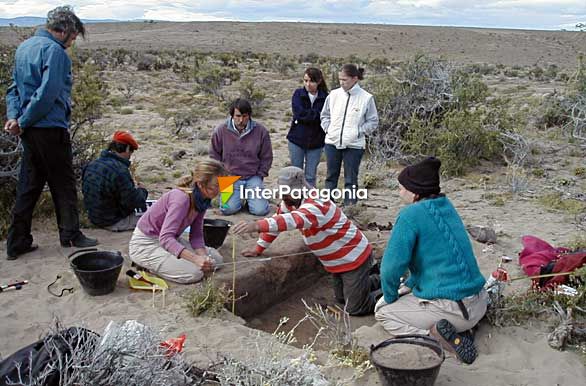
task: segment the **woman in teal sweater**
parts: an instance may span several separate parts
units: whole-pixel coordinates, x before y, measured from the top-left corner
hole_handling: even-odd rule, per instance
[[[486,313],[487,297],[484,287],[485,280],[480,271],[464,226],[457,212],[446,196],[440,193],[439,176],[440,160],[431,157],[419,163],[405,168],[398,177],[401,199],[409,204],[400,211],[382,260],[380,273],[383,295],[375,309],[375,317],[389,333],[395,336],[410,334],[430,334],[438,339],[449,351],[454,352],[464,363],[472,363],[477,356],[471,335],[458,333],[471,330]],[[410,273],[408,280],[401,285],[401,277],[408,269]]]

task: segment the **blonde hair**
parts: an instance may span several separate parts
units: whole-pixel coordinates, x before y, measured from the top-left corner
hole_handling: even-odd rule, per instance
[[[197,161],[190,175],[186,175],[178,179],[176,186],[183,190],[191,190],[197,182],[204,184],[208,184],[212,178],[222,175],[226,173],[222,163],[212,159],[206,159]]]

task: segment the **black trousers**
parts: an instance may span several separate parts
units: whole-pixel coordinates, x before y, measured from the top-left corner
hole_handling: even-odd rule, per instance
[[[377,295],[381,287],[379,275],[371,275],[370,270],[372,266],[373,259],[372,254],[361,266],[351,271],[342,273],[332,274],[332,278],[335,298],[346,306],[346,312],[352,316],[356,316],[372,314],[376,305]]]
[[[76,181],[72,163],[72,149],[70,137],[68,130],[61,128],[27,128],[21,136],[23,147],[20,173],[17,188],[15,205],[12,214],[12,222],[8,232],[7,241],[7,252],[17,254],[27,249],[32,244],[31,225],[34,208],[46,183],[48,183],[55,209],[59,231],[60,241],[66,243],[74,239],[80,234],[77,201]]]

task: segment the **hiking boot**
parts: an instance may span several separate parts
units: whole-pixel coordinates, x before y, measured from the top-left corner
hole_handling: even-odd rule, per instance
[[[430,332],[431,336],[438,340],[444,349],[456,355],[457,358],[464,363],[469,364],[474,362],[478,354],[473,341],[468,334],[461,334],[457,333],[456,329],[447,319],[442,319],[433,326]]]
[[[97,239],[89,238],[84,235],[80,232],[74,239],[67,241],[61,241],[61,246],[64,247],[70,247],[85,248],[92,247],[98,245],[98,241]]]
[[[24,254],[32,252],[38,249],[38,245],[36,244],[31,244],[30,246],[22,250],[18,250],[15,252],[7,252],[6,256],[7,260],[15,260],[20,256]]]

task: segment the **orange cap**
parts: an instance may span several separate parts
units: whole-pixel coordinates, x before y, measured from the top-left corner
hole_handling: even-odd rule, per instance
[[[137,142],[130,133],[129,133],[125,131],[116,131],[113,136],[113,141],[116,142],[126,144],[130,146],[134,150],[138,150],[139,146]]]

